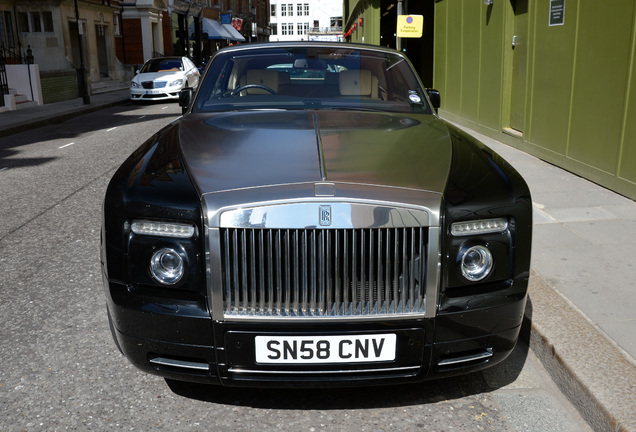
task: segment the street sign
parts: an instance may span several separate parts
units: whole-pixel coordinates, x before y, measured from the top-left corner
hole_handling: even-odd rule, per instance
[[[397,18],[397,37],[404,38],[418,38],[422,37],[424,20],[422,15],[399,15]]]

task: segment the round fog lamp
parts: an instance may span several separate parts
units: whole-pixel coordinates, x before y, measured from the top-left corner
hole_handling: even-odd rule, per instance
[[[172,285],[178,282],[182,277],[184,273],[184,267],[183,260],[177,252],[171,249],[160,249],[154,253],[151,259],[150,267],[152,276],[159,282],[166,285]]]
[[[461,267],[462,275],[467,279],[471,281],[480,281],[488,276],[493,266],[493,258],[491,252],[486,246],[478,245],[468,248],[461,252]]]

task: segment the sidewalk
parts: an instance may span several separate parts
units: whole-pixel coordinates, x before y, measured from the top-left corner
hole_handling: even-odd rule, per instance
[[[497,152],[519,171],[530,187],[534,206],[532,261],[532,272],[525,321],[525,334],[531,348],[550,372],[556,383],[594,429],[601,431],[636,431],[636,293],[634,280],[636,245],[636,202],[511,147],[466,128],[462,128]]]
[[[554,380],[595,430],[606,431],[636,432],[636,297],[634,277],[636,273],[636,203],[579,177],[483,135],[467,130],[505,158],[523,175],[530,187],[534,203],[533,268],[523,336],[550,372]],[[55,123],[128,100],[128,89],[91,96],[91,105],[84,105],[81,98],[18,111],[0,113],[0,138],[47,124]]]
[[[70,100],[42,105],[37,107],[0,113],[0,138],[31,129],[49,124],[58,123],[66,120],[75,116],[98,110],[103,108],[121,103],[129,99],[130,95],[129,89],[124,89],[111,92],[103,93],[90,96],[90,104],[84,105],[82,98],[78,98]]]

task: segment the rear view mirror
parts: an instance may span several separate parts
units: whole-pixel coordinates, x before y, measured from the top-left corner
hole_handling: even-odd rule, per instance
[[[293,66],[295,69],[325,70],[327,69],[327,64],[325,60],[318,59],[314,59],[310,58],[311,59],[295,59]]]
[[[189,87],[182,89],[179,94],[179,106],[182,107],[182,114],[185,114],[192,100],[193,93],[193,89]]]

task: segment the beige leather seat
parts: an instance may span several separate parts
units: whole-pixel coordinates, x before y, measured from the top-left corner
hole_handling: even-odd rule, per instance
[[[249,84],[258,84],[266,86],[272,89],[273,91],[278,92],[279,88],[279,72],[275,70],[263,69],[252,69],[247,71],[246,75],[240,81],[241,86]],[[250,88],[240,94],[254,95],[258,95],[262,94],[267,95],[271,95],[272,93],[266,90],[257,88]]]
[[[348,70],[340,72],[339,77],[339,90],[341,96],[353,96],[377,99],[378,97],[378,79],[368,70]]]

